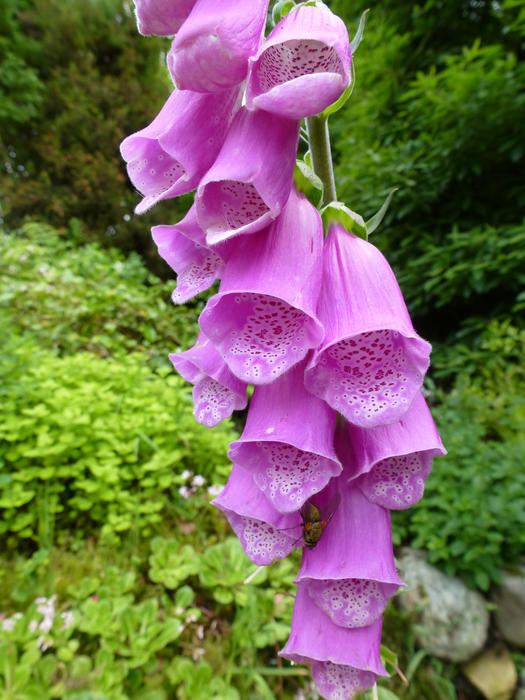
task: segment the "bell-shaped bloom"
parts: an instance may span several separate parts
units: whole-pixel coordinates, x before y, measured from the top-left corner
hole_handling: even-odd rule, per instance
[[[190,13],[197,0],[134,0],[138,29],[141,34],[146,35],[171,36],[177,32]]]
[[[301,528],[301,519],[299,513],[283,514],[276,510],[255,483],[251,474],[234,463],[228,482],[222,491],[212,503],[224,512],[233,530],[238,537],[248,558],[257,565],[270,565],[274,560],[283,558],[298,546],[302,545]]]
[[[256,52],[261,41],[265,25],[269,0],[197,0],[189,16],[181,28],[174,40],[168,56],[168,66],[175,85],[181,89],[199,92],[214,92],[223,90],[239,84],[246,78],[249,57]]]
[[[177,286],[172,295],[172,299],[175,304],[183,304],[198,294],[208,289],[221,275],[224,265],[224,258],[219,254],[220,246],[216,246],[212,250],[206,243],[205,235],[198,224],[195,214],[195,208],[192,207],[184,219],[175,225],[160,225],[152,228],[152,237],[158,248],[159,254],[177,274]]]
[[[311,665],[313,677],[320,694],[330,700],[346,700],[352,698],[359,692],[370,687],[382,676],[388,676],[382,664],[380,656],[380,646],[382,622],[381,618],[371,625],[353,629],[344,628],[333,623],[313,601],[304,584],[299,583],[292,618],[291,634],[280,655],[296,663]]]
[[[429,364],[430,344],[418,336],[413,327],[400,289],[393,272],[385,258],[375,246],[348,232],[339,224],[331,224],[325,243],[323,261],[323,280],[318,309],[318,315],[325,328],[325,335],[322,345],[315,353],[305,373],[305,384],[308,389],[325,400],[351,423],[366,428],[393,423],[402,417],[419,391]]]
[[[121,145],[121,154],[127,164],[128,175],[131,181],[144,197],[135,210],[138,215],[145,212],[160,200],[180,195],[194,189],[215,159],[222,146],[237,105],[239,91],[235,89],[216,94],[198,94],[187,91],[175,90],[150,125],[124,139]]]
[[[176,370],[188,381],[193,384],[194,415],[197,421],[207,427],[213,427],[232,414],[233,410],[240,410],[246,408],[246,386],[232,374],[216,350],[206,337],[200,334],[194,346],[186,351],[170,354],[169,357]]]
[[[246,89],[246,103],[249,109],[263,109],[290,118],[301,118],[317,114],[339,98],[350,83],[351,52],[347,29],[343,21],[325,6],[302,6],[286,15],[273,30],[250,61],[249,76]]]
[[[245,427],[240,439],[231,444],[229,455],[234,462],[251,472],[257,485],[277,510],[284,513],[298,511],[309,498],[323,489],[332,477],[340,474],[342,468],[334,449],[333,442],[336,414],[327,404],[305,390],[303,382],[304,363],[301,363],[270,384],[255,388],[251,402]]]
[[[356,426],[348,425],[346,441],[352,444],[353,454],[348,472],[350,479],[356,479],[352,483],[364,493],[370,502],[393,510],[406,509],[414,504],[422,498],[426,479],[432,468],[432,458],[446,453],[427,405],[421,393],[417,393],[409,409],[397,423],[364,430]],[[341,459],[346,464],[347,459],[342,447],[339,451]]]
[[[234,374],[246,383],[265,384],[273,381],[305,357],[309,349],[317,347],[323,336],[323,328],[315,314],[321,279],[322,223],[318,212],[304,196],[293,190],[282,214],[271,227],[259,233],[239,238],[232,248],[222,276],[219,292],[209,300],[199,319],[201,329],[217,348]]]
[[[347,464],[342,476],[336,479],[332,479],[325,490],[313,499],[324,521],[329,523],[315,548],[303,549],[303,560],[296,582],[302,584],[311,598],[337,625],[348,628],[365,627],[375,622],[382,614],[388,601],[403,584],[396,571],[394,560],[389,511],[368,501],[354,483],[347,480]],[[335,494],[339,496],[338,500],[333,499]],[[334,502],[338,504],[332,512]]]
[[[256,232],[269,224],[279,215],[287,200],[292,186],[292,178],[298,144],[299,122],[276,116],[262,111],[252,112],[242,107],[236,115],[217,160],[203,178],[198,188],[195,199],[199,223],[206,232],[208,243],[214,244],[237,234]]]

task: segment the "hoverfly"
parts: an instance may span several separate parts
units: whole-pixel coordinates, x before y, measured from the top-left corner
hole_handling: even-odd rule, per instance
[[[320,509],[310,501],[305,502],[299,511],[302,518],[302,533],[297,542],[302,539],[306,548],[310,550],[316,547],[324,531],[331,520],[339,504],[340,498],[339,493],[331,499],[328,517],[323,518]]]

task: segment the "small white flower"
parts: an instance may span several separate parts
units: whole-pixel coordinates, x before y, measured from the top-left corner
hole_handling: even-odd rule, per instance
[[[189,479],[192,475],[193,474],[192,472],[188,470],[184,470],[180,475],[183,480],[185,480]]]
[[[33,633],[37,630],[38,626],[38,622],[35,620],[31,620],[28,626],[29,631],[32,633]]]
[[[192,485],[195,487],[199,487],[203,486],[206,482],[206,479],[201,475],[196,475],[192,481]]]
[[[61,629],[64,630],[68,629],[72,624],[74,620],[74,615],[72,611],[68,610],[61,613],[61,617],[63,621],[63,625],[62,625]]]
[[[183,486],[179,488],[178,491],[181,496],[186,499],[189,497],[190,493],[189,487]]]
[[[2,627],[4,631],[10,631],[14,628],[15,620],[16,619],[11,618],[7,618],[2,621]]]
[[[223,487],[224,486],[218,485],[212,485],[208,487],[207,492],[210,496],[215,497],[222,491]]]

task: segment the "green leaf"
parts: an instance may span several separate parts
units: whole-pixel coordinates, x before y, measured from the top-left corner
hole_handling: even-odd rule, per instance
[[[388,209],[391,200],[394,193],[400,188],[393,188],[388,195],[383,204],[376,214],[369,219],[366,223],[368,234],[372,233],[377,229],[381,223]]]
[[[331,223],[340,223],[345,229],[366,240],[368,240],[366,224],[360,215],[354,212],[341,202],[331,202],[321,210],[321,217],[326,231]]]
[[[350,43],[351,52],[353,57],[357,50],[363,38],[367,15],[370,10],[368,8],[362,13],[356,33]]]

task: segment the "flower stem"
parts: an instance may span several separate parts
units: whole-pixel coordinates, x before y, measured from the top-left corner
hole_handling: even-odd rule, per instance
[[[323,183],[323,197],[322,206],[337,200],[334,177],[327,117],[320,115],[306,118],[306,125],[308,134],[313,170]]]

